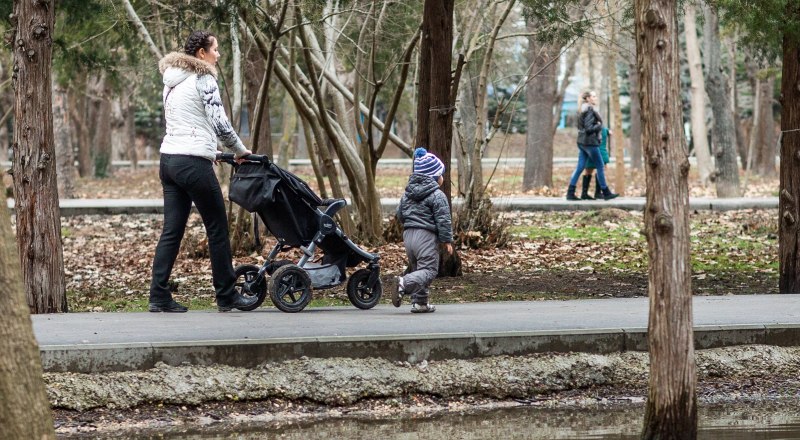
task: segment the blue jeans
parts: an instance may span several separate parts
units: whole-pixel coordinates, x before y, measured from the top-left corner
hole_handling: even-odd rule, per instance
[[[234,294],[235,274],[232,265],[232,255],[229,238],[227,217],[222,192],[210,160],[197,156],[161,154],[160,159],[160,179],[162,184],[164,197],[164,221],[163,230],[155,252],[153,263],[150,293],[150,304],[168,304],[172,299],[168,283],[180,246],[193,202],[201,216],[208,236],[213,283],[218,301],[232,298]]]
[[[569,185],[575,187],[581,174],[586,166],[587,160],[590,158],[596,164],[597,176],[601,189],[605,191],[608,187],[605,179],[604,170],[604,163],[601,155],[599,146],[586,146],[578,143],[579,152],[578,163],[575,170],[572,175]]]

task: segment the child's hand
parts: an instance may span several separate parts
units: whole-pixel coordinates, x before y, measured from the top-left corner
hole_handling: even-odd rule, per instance
[[[444,247],[450,256],[451,255],[453,254],[453,248],[452,243],[447,242],[449,243],[444,243]]]

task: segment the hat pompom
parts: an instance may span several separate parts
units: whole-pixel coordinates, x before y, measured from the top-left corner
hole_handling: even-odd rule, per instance
[[[422,147],[419,147],[415,149],[414,154],[414,158],[418,158],[424,156],[428,153],[426,149]]]

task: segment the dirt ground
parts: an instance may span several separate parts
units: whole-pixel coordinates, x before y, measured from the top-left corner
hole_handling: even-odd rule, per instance
[[[464,262],[464,277],[440,278],[434,284],[435,302],[460,302],[646,296],[645,242],[636,232],[642,228],[641,214],[611,209],[600,211],[595,215],[580,213],[509,213],[504,216],[513,228],[534,228],[533,236],[514,237],[506,248],[478,250],[465,248],[458,250]],[[76,216],[61,219],[70,308],[74,311],[108,311],[143,310],[146,303],[150,267],[162,220],[160,215]],[[701,295],[776,293],[777,273],[770,264],[777,261],[777,212],[744,210],[726,213],[692,212],[692,232],[699,240],[692,249],[708,264],[693,277],[693,292]],[[194,301],[193,307],[213,307],[213,298],[204,232],[198,215],[193,215],[190,220],[181,255],[174,271],[174,279],[179,287],[175,297],[180,301]],[[160,198],[160,185],[155,167],[136,170],[121,169],[110,179],[79,179],[77,193],[80,198]],[[400,243],[387,243],[368,250],[381,253],[384,276],[397,275],[405,266],[404,251]],[[495,173],[496,183],[490,187],[494,195],[508,197],[519,196],[521,168],[509,167]],[[407,170],[382,167],[379,184],[382,197],[397,197],[401,194]],[[755,197],[771,196],[778,186],[777,179],[757,179],[750,177],[747,192]],[[316,305],[348,305],[343,287],[315,292]],[[579,235],[586,229],[627,231],[624,240],[606,241],[601,237],[587,238]],[[264,252],[236,255],[235,264],[262,264]],[[629,194],[643,194],[643,178],[632,172],[629,181]],[[755,252],[749,247],[732,248],[723,243],[745,239],[764,244]],[[566,228],[578,231],[576,237],[537,236]],[[565,185],[570,168],[556,168],[555,180]],[[714,190],[692,183],[692,195],[708,195]],[[543,189],[536,193],[556,195],[559,191]],[[311,170],[295,169],[300,175]],[[266,250],[273,244],[268,238]]]

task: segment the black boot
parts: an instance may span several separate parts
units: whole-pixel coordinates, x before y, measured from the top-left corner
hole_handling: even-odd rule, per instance
[[[594,200],[593,198],[588,195],[588,191],[591,184],[591,180],[592,176],[588,175],[584,175],[582,178],[582,187],[580,199],[585,200]]]
[[[602,192],[599,180],[599,179],[595,174],[595,188],[594,197],[596,200],[600,200],[603,196],[602,197]]]
[[[238,293],[234,293],[230,299],[223,299],[217,298],[217,303],[218,311],[222,312],[226,312],[230,311],[235,308],[247,308],[253,306],[258,300],[258,296],[255,295],[250,297],[247,297],[237,292]]]
[[[576,190],[576,186],[574,185],[569,185],[566,197],[567,200],[576,201],[580,200],[575,194]]]
[[[607,188],[602,189],[602,193],[604,201],[605,200],[610,200],[615,198],[619,196],[619,194],[612,193],[610,189],[611,188],[605,187]]]

